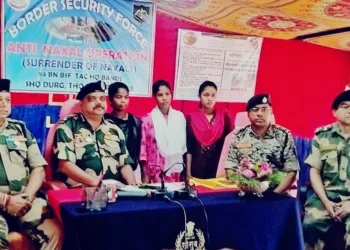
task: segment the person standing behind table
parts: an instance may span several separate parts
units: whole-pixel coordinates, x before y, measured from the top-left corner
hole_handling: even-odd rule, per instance
[[[113,111],[109,114],[105,114],[105,118],[112,120],[123,132],[125,136],[126,143],[129,154],[132,159],[134,163],[131,165],[134,171],[135,171],[138,165],[140,152],[141,142],[141,119],[130,113],[126,111],[128,107],[129,103],[129,89],[127,85],[121,82],[115,82],[109,86],[108,92],[109,98]]]
[[[215,178],[222,149],[225,138],[234,128],[233,120],[229,112],[226,110],[215,109],[216,98],[217,94],[217,86],[212,81],[205,81],[200,86],[198,95],[200,99],[200,106],[199,110],[190,114],[187,118],[187,147],[188,151],[186,156],[187,170],[187,175],[202,179]]]
[[[171,107],[171,102],[172,96],[169,84],[163,80],[158,80],[152,87],[153,95],[158,105],[149,113],[142,118],[142,133],[140,159],[142,174],[142,182],[146,183],[150,182],[154,183],[162,181],[159,175],[162,171],[166,171],[171,167],[164,178],[166,182],[175,182],[180,181],[180,174],[184,167],[179,163],[183,163],[183,155],[187,152],[186,143],[186,121],[182,112],[176,110]]]

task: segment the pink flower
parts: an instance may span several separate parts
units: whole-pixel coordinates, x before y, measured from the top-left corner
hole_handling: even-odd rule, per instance
[[[260,166],[261,171],[265,171],[266,172],[270,170],[271,170],[270,165],[267,163],[262,163]]]
[[[259,172],[259,177],[262,177],[270,175],[272,172],[272,171],[269,167],[267,170],[261,169],[260,174]]]
[[[248,165],[250,164],[250,160],[248,158],[244,158],[243,160],[243,164]]]
[[[248,169],[247,169],[243,171],[242,174],[243,176],[247,178],[251,178],[255,176],[254,172],[252,170]]]
[[[243,168],[249,168],[249,167],[251,164],[249,159],[247,158],[243,158],[240,162],[240,163]]]

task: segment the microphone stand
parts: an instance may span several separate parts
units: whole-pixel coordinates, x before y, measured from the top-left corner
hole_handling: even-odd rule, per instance
[[[165,197],[172,199],[174,196],[174,192],[168,192],[165,186],[165,180],[164,180],[166,173],[176,165],[179,164],[184,164],[182,163],[174,163],[174,164],[170,166],[167,170],[163,171],[160,172],[159,176],[161,180],[161,188],[151,192],[151,198],[155,200],[163,200],[167,198]],[[160,168],[161,168],[160,166],[156,165],[151,165]]]
[[[184,166],[183,167],[185,174],[184,182],[185,186],[183,189],[177,190],[174,191],[174,199],[186,199],[190,198],[194,196],[196,197],[197,195],[197,191],[191,188],[191,187],[189,184],[189,179],[187,175],[187,166],[183,163],[178,163]]]
[[[151,192],[151,198],[155,200],[164,200],[165,198],[166,197],[172,199],[186,199],[194,197],[192,196],[197,196],[197,192],[191,188],[189,184],[189,180],[186,173],[187,173],[187,168],[185,164],[183,163],[174,163],[174,164],[170,166],[167,170],[163,171],[160,172],[159,176],[161,180],[161,186],[160,188],[156,190]],[[185,177],[184,181],[185,187],[179,190],[172,191],[168,191],[165,186],[165,180],[164,180],[166,173],[176,165],[178,165],[179,164],[183,166],[183,170],[185,173]],[[153,166],[157,167],[161,167],[157,165],[153,165]]]

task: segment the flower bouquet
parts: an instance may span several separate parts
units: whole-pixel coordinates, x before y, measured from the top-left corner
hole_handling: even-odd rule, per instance
[[[249,159],[245,158],[241,160],[241,161],[238,167],[230,177],[230,179],[236,182],[238,187],[240,191],[240,196],[242,196],[246,193],[251,193],[258,196],[258,197],[262,197],[264,192],[270,187],[275,186],[281,183],[281,182],[284,177],[284,173],[276,170],[273,170],[271,165],[265,162],[261,163],[260,162],[256,163],[251,163]]]

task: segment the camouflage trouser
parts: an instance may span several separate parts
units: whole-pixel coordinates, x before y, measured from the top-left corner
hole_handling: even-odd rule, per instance
[[[305,208],[305,215],[303,225],[305,248],[307,250],[312,250],[335,249],[333,245],[337,245],[337,240],[342,239],[338,237],[334,238],[334,230],[337,222],[332,218],[330,216],[328,212],[325,208],[320,200],[316,196],[312,196],[307,202]],[[346,249],[350,250],[350,216],[348,216],[343,222],[345,225],[346,232],[344,238],[346,242]]]
[[[35,247],[37,249],[54,250],[61,249],[62,241],[62,233],[61,229],[60,224],[57,219],[53,218],[52,213],[48,210],[47,203],[44,199],[40,198],[35,198],[33,202],[30,211],[22,217],[15,218],[2,211],[0,213],[0,249],[9,249],[9,244],[7,238],[8,233],[9,229],[8,220],[10,224],[13,220],[18,223],[21,231],[27,235]]]

